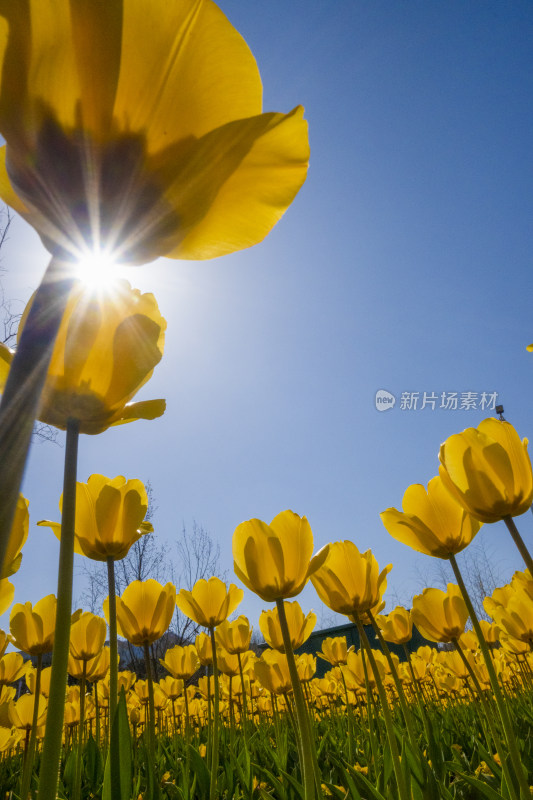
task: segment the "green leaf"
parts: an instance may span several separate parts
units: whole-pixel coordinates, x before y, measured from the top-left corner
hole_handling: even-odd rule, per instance
[[[86,774],[91,790],[95,793],[100,786],[103,778],[103,762],[100,750],[91,733],[85,747],[85,768]]]
[[[131,800],[132,792],[132,748],[126,702],[124,690],[122,689],[115,713],[111,730],[110,747],[105,769],[102,800]]]
[[[464,780],[473,787],[478,790],[481,795],[489,800],[502,800],[502,795],[496,791],[487,784],[480,780],[464,773],[456,773]]]
[[[196,748],[189,745],[188,750],[192,768],[195,775],[202,799],[209,797],[210,783],[210,772],[204,760]]]

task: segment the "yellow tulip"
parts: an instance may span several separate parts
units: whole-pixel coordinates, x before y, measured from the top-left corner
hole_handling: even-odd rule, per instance
[[[277,515],[269,525],[258,519],[252,519],[238,525],[233,535],[233,553],[235,574],[249,589],[268,602],[294,597],[301,592],[311,575],[325,560],[327,553],[325,548],[312,559],[313,545],[313,535],[307,518],[288,510]]]
[[[29,504],[28,500],[24,498],[22,494],[19,494],[13,522],[5,556],[3,566],[1,564],[0,579],[5,579],[17,572],[20,567],[22,556],[21,550],[27,539],[29,528]]]
[[[450,642],[457,639],[463,634],[468,618],[468,611],[458,586],[448,583],[447,592],[434,588],[426,588],[422,594],[413,598],[412,617],[414,624],[423,636],[430,641],[439,642]]]
[[[131,546],[147,531],[144,519],[147,511],[148,501],[145,488],[141,481],[136,479],[127,480],[122,476],[110,479],[98,474],[92,474],[86,484],[79,481],[76,485],[75,552],[95,560],[106,561],[109,557],[119,561],[127,555]],[[50,527],[59,540],[61,537],[61,524],[44,520],[37,525]],[[63,498],[61,495],[59,507],[62,512]],[[148,522],[148,531],[152,528]]]
[[[218,627],[216,631],[216,642],[230,654],[244,653],[248,650],[250,643],[252,631],[249,621],[246,616],[242,615],[233,621],[224,620]]]
[[[31,655],[36,655],[51,652],[53,648],[55,627],[57,601],[55,595],[51,594],[40,600],[33,607],[29,601],[24,604],[17,603],[12,607],[10,618],[10,630],[13,637],[13,642],[18,649]]]
[[[333,667],[342,665],[347,663],[347,659],[348,651],[346,637],[328,637],[322,640],[321,652],[317,653],[318,657],[330,663]]]
[[[175,587],[170,582],[163,586],[152,578],[145,581],[134,581],[125,589],[121,597],[116,597],[117,609],[117,627],[119,634],[125,638],[132,644],[139,646],[152,643],[163,636],[170,625],[175,608],[176,595]],[[108,597],[104,602],[104,612],[107,620],[109,618]]]
[[[158,659],[163,667],[169,672],[172,677],[186,680],[193,676],[195,672],[199,669],[200,663],[196,649],[194,645],[181,646],[177,645],[167,650],[164,659]]]
[[[8,711],[9,717],[12,725],[18,729],[30,731],[32,727],[32,722],[34,707],[34,696],[30,694],[24,694],[16,701],[11,701]],[[39,726],[44,724],[46,718],[47,706],[47,700],[41,695],[39,695],[38,702],[38,712],[37,725]]]
[[[71,625],[70,638],[70,654],[73,658],[87,662],[93,659],[99,654],[103,647],[105,642],[107,630],[106,623],[104,619],[90,612],[85,612]]]
[[[299,680],[303,683],[309,682],[314,676],[316,672],[316,657],[309,653],[303,653],[296,656],[296,664]]]
[[[32,665],[30,661],[24,662],[22,655],[18,653],[11,652],[4,655],[0,660],[0,686],[12,683],[18,680],[25,675],[27,668]]]
[[[0,580],[0,614],[4,613],[9,607],[13,601],[15,592],[15,588],[13,584],[6,578]]]
[[[183,693],[184,687],[184,681],[173,677],[169,675],[159,681],[159,685],[161,690],[169,700],[175,700]]]
[[[266,650],[256,662],[255,667],[256,677],[262,685],[264,687],[273,694],[286,694],[292,691],[292,687],[286,655],[280,652],[272,650]]]
[[[108,674],[110,666],[110,656],[111,654],[110,647],[104,646],[98,655],[97,655],[91,660],[87,662],[86,671],[86,678],[89,682],[93,683],[104,679]],[[120,657],[117,653],[117,667],[120,660]]]
[[[4,631],[0,629],[0,659],[4,654],[8,645],[11,641],[11,635]]]
[[[228,589],[222,580],[212,576],[209,580],[201,579],[196,582],[191,591],[182,588],[176,598],[176,605],[183,613],[199,625],[212,629],[219,625],[230,616],[243,599],[244,591],[231,583]]]
[[[379,603],[386,588],[386,578],[393,565],[389,565],[380,572],[376,559],[370,550],[361,554],[353,542],[346,540],[330,544],[325,561],[311,577],[311,581],[321,600],[335,612],[347,615],[361,615],[370,610]]]
[[[5,752],[10,750],[16,746],[20,740],[20,734],[16,731],[11,729],[11,727],[0,727],[0,752]]]
[[[486,610],[494,620],[500,630],[506,635],[527,643],[533,648],[533,606],[531,598],[524,588],[514,589],[505,606],[497,604],[489,604],[486,599],[484,605]]]
[[[446,559],[452,554],[456,554],[465,548],[472,540],[481,527],[481,522],[471,517],[446,486],[440,477],[436,476],[428,483],[427,491],[420,483],[409,486],[404,495],[402,503],[403,513],[392,507],[381,513],[381,519],[390,536],[418,551],[428,555]]]
[[[310,636],[316,624],[317,618],[315,613],[311,611],[305,617],[298,601],[285,602],[285,611],[291,644],[293,650],[298,649]],[[259,618],[259,626],[265,640],[270,647],[281,652],[285,652],[282,633],[279,620],[278,608],[267,611],[263,611]]]
[[[384,640],[396,644],[403,644],[409,642],[412,637],[412,628],[413,622],[411,614],[408,610],[401,606],[397,606],[387,615],[377,615],[376,620]]]
[[[229,677],[236,677],[239,673],[239,660],[237,654],[231,654],[221,649],[217,649],[217,666],[220,673]]]
[[[48,698],[50,693],[51,667],[42,668],[40,679],[40,692],[44,697]],[[26,671],[25,678],[26,684],[30,693],[34,694],[35,692],[37,669],[29,665]]]
[[[300,108],[289,114],[261,114],[261,80],[250,49],[211,0],[152,3],[148,26],[145,9],[133,2],[79,3],[57,0],[48,14],[37,0],[23,4],[7,5],[1,10],[7,24],[0,51],[3,64],[0,97],[0,131],[7,144],[0,182],[0,196],[37,229],[49,251],[74,260],[94,251],[128,262],[143,263],[164,255],[176,258],[211,258],[255,244],[263,238],[292,201],[305,178],[308,155],[306,128]]]
[[[195,637],[195,645],[201,665],[204,666],[211,666],[212,662],[212,645],[210,637],[208,634],[201,632]]]
[[[112,293],[99,295],[77,281],[70,293],[54,347],[41,400],[39,420],[65,430],[69,419],[78,420],[80,433],[98,434],[110,427],[140,419],[153,419],[162,415],[165,409],[165,400],[130,402],[134,396],[149,379],[162,356],[166,323],[160,313],[154,296],[132,288],[126,280],[116,282]],[[1,344],[0,358],[10,365],[15,353]],[[25,309],[18,332],[19,340],[32,304],[33,297]],[[9,370],[0,370],[0,390],[4,386]]]
[[[440,475],[461,504],[471,515],[482,522],[492,522],[522,514],[530,508],[533,500],[533,474],[527,450],[527,439],[521,440],[511,424],[502,420],[487,418],[476,428],[469,428],[459,434],[452,435],[441,445],[439,457],[441,462]]]

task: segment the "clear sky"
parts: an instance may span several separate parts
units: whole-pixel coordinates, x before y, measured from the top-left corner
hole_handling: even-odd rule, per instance
[[[352,539],[361,550],[371,547],[381,565],[395,564],[389,578],[391,605],[421,590],[420,575],[433,561],[395,542],[383,528],[378,512],[399,505],[409,483],[426,483],[438,470],[438,447],[447,436],[479,422],[490,413],[479,408],[482,393],[496,393],[521,436],[533,436],[533,356],[524,349],[532,340],[533,5],[529,2],[378,0],[271,0],[267,3],[222,0],[220,5],[254,52],[264,81],[264,110],[286,111],[303,103],[310,128],[311,162],[307,182],[283,219],[264,242],[247,251],[208,262],[161,261],[129,271],[132,285],[155,294],[168,324],[164,358],[137,399],[165,397],[169,408],[162,419],[121,426],[96,437],[81,437],[78,479],[96,472],[151,480],[157,504],[156,532],[172,551],[177,533],[195,519],[222,545],[222,566],[232,575],[231,536],[237,523],[254,516],[268,521],[287,507],[310,519],[317,549],[331,540]],[[17,601],[35,600],[56,590],[57,544],[52,532],[34,525],[40,518],[58,520],[64,448],[54,444],[33,446],[23,488],[30,501],[30,532],[19,573],[14,577]],[[48,256],[33,231],[17,218],[2,253],[6,296],[26,300],[44,271]],[[479,536],[506,581],[521,564],[502,522],[482,529]],[[473,393],[476,409],[440,408],[442,392]],[[255,620],[264,603],[247,591],[240,610]],[[392,392],[397,404],[386,412],[376,410],[376,391]],[[526,541],[533,546],[533,517],[528,513],[516,521]],[[322,606],[311,587],[301,598],[305,610]],[[401,408],[402,393],[418,393],[418,408]]]

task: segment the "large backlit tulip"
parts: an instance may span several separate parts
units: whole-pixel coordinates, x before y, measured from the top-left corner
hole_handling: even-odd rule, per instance
[[[313,535],[307,518],[288,510],[277,515],[269,525],[258,519],[252,519],[238,525],[233,535],[233,553],[235,574],[249,589],[268,602],[294,597],[300,593],[311,575],[324,561],[327,554],[325,548],[313,558]]]
[[[297,601],[285,603],[285,610],[292,650],[298,649],[310,636],[316,624],[317,618],[316,614],[312,611],[305,615]],[[278,608],[262,612],[259,618],[259,626],[265,640],[270,647],[281,652],[285,652],[282,632],[279,619]]]
[[[9,607],[13,602],[15,592],[15,588],[13,584],[6,578],[0,580],[0,614],[4,613]]]
[[[130,548],[145,532],[144,518],[147,512],[148,502],[146,491],[141,481],[136,479],[127,480],[122,476],[111,479],[98,474],[90,475],[86,484],[78,482],[76,486],[75,552],[95,560],[105,561],[109,558],[120,560],[126,556]],[[43,526],[49,526],[57,537],[61,539],[61,524],[44,520],[37,524]],[[63,495],[59,504],[61,511],[63,504]]]
[[[527,449],[527,439],[521,440],[513,426],[506,421],[489,418],[482,421],[477,428],[468,428],[461,433],[450,436],[441,446],[439,457],[442,465],[440,473],[447,486],[454,492],[459,501],[470,514],[482,522],[492,522],[522,514],[530,508],[533,500],[533,477],[531,464]]]
[[[58,0],[49,16],[38,1],[1,7],[8,26],[0,50],[3,66],[0,93],[0,131],[7,143],[0,185],[0,195],[36,228],[48,250],[74,259],[95,252],[129,262],[146,262],[162,255],[179,258],[209,258],[250,246],[261,240],[284,212],[305,179],[308,154],[306,128],[300,108],[288,114],[261,114],[261,82],[255,61],[244,41],[211,0],[153,3],[147,25],[146,9],[133,2],[79,3]]]
[[[152,419],[163,414],[165,407],[164,400],[131,402],[132,398],[149,379],[162,357],[166,324],[153,295],[132,288],[126,280],[115,282],[112,291],[100,292],[90,289],[79,280],[71,291],[53,351],[41,399],[39,417],[43,422],[65,430],[69,420],[77,420],[80,433],[98,434],[110,427],[140,419]],[[15,353],[0,344],[0,361],[10,364]],[[18,334],[19,340],[23,333],[25,320],[31,309],[32,298],[26,307]],[[8,369],[0,369],[0,389],[8,377]]]
[[[380,573],[377,561],[370,550],[361,553],[353,542],[346,540],[330,544],[325,561],[310,578],[321,600],[335,612],[347,615],[362,615],[381,602],[381,598],[386,588],[387,573],[392,569],[392,565],[388,565]]]
[[[464,632],[468,616],[468,611],[458,586],[449,583],[445,592],[436,588],[426,588],[422,594],[413,597],[412,617],[414,625],[427,640],[437,642],[451,642],[458,639]]]
[[[10,617],[10,629],[15,646],[20,650],[31,655],[45,654],[52,651],[54,639],[57,601],[55,596],[51,594],[38,601],[34,606],[29,602],[22,604],[18,603],[13,606]]]
[[[170,625],[175,608],[176,596],[175,587],[170,582],[163,586],[152,578],[145,581],[134,581],[127,586],[121,597],[117,597],[117,625],[119,633],[132,644],[139,646],[152,643],[163,636]],[[104,613],[108,619],[108,599],[104,603]]]
[[[21,550],[27,539],[29,528],[29,521],[28,500],[24,498],[22,494],[19,494],[14,518],[10,534],[3,566],[0,572],[0,579],[4,579],[12,575],[17,572],[20,566],[22,558]]]
[[[232,583],[228,588],[225,583],[213,575],[209,580],[201,579],[196,582],[191,591],[182,588],[176,597],[176,605],[184,614],[201,626],[212,629],[216,627],[230,616],[243,599],[244,591]]]
[[[464,549],[472,540],[481,526],[481,522],[473,518],[458,501],[455,495],[448,490],[440,477],[436,476],[428,483],[427,491],[420,483],[409,486],[404,495],[402,503],[403,513],[392,507],[381,513],[381,519],[390,535],[399,541],[422,553],[446,559]]]

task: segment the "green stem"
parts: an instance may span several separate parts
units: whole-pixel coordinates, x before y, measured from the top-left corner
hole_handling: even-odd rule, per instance
[[[282,636],[292,685],[302,748],[302,771],[304,795],[304,800],[315,800],[315,780],[312,750],[313,746],[303,693],[299,679],[290,637],[283,599],[277,599],[276,603]]]
[[[24,761],[23,772],[21,786],[21,800],[27,800],[29,792],[34,760],[37,731],[37,725],[38,717],[41,680],[42,662],[42,655],[40,652],[37,656],[36,675],[34,691],[34,701],[32,721],[31,733],[27,751]]]
[[[211,766],[210,787],[209,800],[215,800],[218,794],[218,775],[219,753],[219,743],[218,739],[219,735],[219,681],[216,646],[215,635],[215,628],[209,628],[212,648],[212,660],[214,684],[213,713],[213,718],[211,731],[212,735]]]
[[[242,664],[241,653],[237,653],[239,667],[239,671],[241,683],[242,695],[242,710],[243,718],[242,723],[244,739],[244,745],[247,750],[247,723],[248,719],[247,706],[247,692],[246,694]]]
[[[99,706],[97,686],[98,686],[98,681],[94,681],[94,697],[95,709],[96,727],[95,729],[96,743],[99,748],[100,745],[100,710]]]
[[[47,717],[41,762],[38,800],[56,800],[63,729],[63,723],[68,663],[72,605],[72,596],[77,464],[79,425],[76,420],[69,419],[67,424],[65,458],[61,531],[58,577],[57,604],[53,654]]]
[[[149,712],[148,723],[148,730],[149,752],[154,770],[155,768],[155,744],[156,740],[155,733],[155,708],[153,683],[150,654],[149,644],[146,640],[144,643],[144,652],[145,664],[148,687],[148,708]]]
[[[109,631],[110,653],[109,682],[109,710],[110,720],[114,719],[118,696],[118,670],[117,657],[118,653],[117,636],[116,605],[115,577],[114,568],[114,559],[110,555],[107,559],[108,591]]]
[[[514,772],[520,788],[520,795],[523,800],[531,800],[530,792],[525,769],[522,763],[515,734],[493,663],[476,614],[459,569],[455,556],[451,554],[449,559],[462,595],[468,610],[483,656],[494,696],[501,720]]]
[[[85,716],[85,702],[86,680],[86,673],[87,663],[84,659],[83,665],[83,669],[80,687],[80,718],[78,734],[78,746],[76,756],[76,762],[75,779],[73,795],[73,800],[80,800],[81,794],[82,762],[83,740]]]
[[[530,572],[530,574],[533,578],[533,559],[514,522],[513,518],[510,516],[503,517],[503,519],[514,542]]]
[[[387,660],[393,679],[406,725],[413,752],[420,756],[417,742],[416,733],[414,727],[412,715],[408,706],[406,697],[389,648],[379,628],[371,611],[369,609],[368,615],[377,637],[383,652]]]
[[[367,636],[358,614],[354,614],[354,618],[358,629],[360,639],[366,651],[373,674],[380,699],[389,746],[392,758],[393,766],[399,793],[401,800],[410,800],[408,791],[405,782],[404,774],[401,767],[400,758],[391,712],[389,707],[385,689]]]
[[[3,564],[7,548],[35,420],[37,416],[42,389],[44,385],[56,337],[73,281],[64,264],[52,258],[34,298],[12,363],[4,390],[0,408],[0,565]]]

